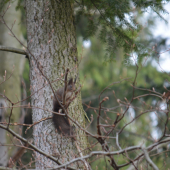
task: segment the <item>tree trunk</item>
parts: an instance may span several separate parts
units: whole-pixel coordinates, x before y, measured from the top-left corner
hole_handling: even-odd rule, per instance
[[[4,80],[3,76],[5,75],[5,69],[6,71],[6,78],[8,78],[12,72],[12,74],[11,78],[6,81],[2,84],[0,86],[0,93],[3,94],[5,89],[5,94],[12,102],[16,102],[21,99],[21,83],[20,78],[22,74],[25,60],[24,56],[12,53],[0,51],[0,82],[3,82]],[[5,20],[7,25],[11,27],[12,23],[16,20],[15,24],[13,28],[13,32],[15,33],[16,37],[22,41],[20,42],[24,42],[24,41],[20,27],[21,17],[21,12],[16,10],[17,1],[15,1],[7,11],[4,17]],[[21,46],[14,37],[13,37],[9,35],[9,31],[1,21],[0,24],[0,45],[13,47],[17,48],[21,48]],[[12,156],[16,149],[16,147],[12,147],[11,149],[7,149],[10,148],[5,146],[0,146],[0,165],[5,166],[6,166],[8,159],[9,161],[9,156]],[[2,129],[0,129],[0,143],[3,144],[7,144],[11,143],[12,136],[10,136],[10,138],[8,133]],[[19,108],[15,108],[12,113],[11,122],[11,123],[18,122],[19,119],[21,115],[20,114],[21,109]],[[8,121],[11,109],[1,109],[0,111],[2,115],[1,116],[2,119],[0,121],[5,122],[5,118],[8,123]],[[0,96],[0,103],[1,107],[3,106],[7,106],[7,102],[8,103],[5,99]],[[15,131],[19,132],[19,129],[13,126],[9,127],[16,130]],[[5,2],[1,0],[0,3],[1,5]],[[4,10],[3,6],[1,6],[1,10],[3,8]],[[2,15],[3,11],[1,11]]]
[[[36,122],[43,118],[52,116],[51,112],[42,110],[44,109],[52,111],[52,95],[53,97],[52,87],[55,91],[64,85],[62,81],[55,81],[53,84],[52,81],[56,80],[64,74],[67,67],[71,70],[68,76],[74,78],[78,75],[77,64],[77,58],[76,37],[74,21],[72,1],[62,1],[52,0],[48,1],[40,0],[33,0],[35,1],[26,0],[27,31],[28,47],[30,66],[31,94],[35,93],[32,97],[31,105],[42,109],[33,108],[33,122]],[[35,145],[47,153],[53,155],[59,154],[59,160],[63,163],[72,159],[77,155],[77,149],[74,142],[69,138],[64,137],[56,133],[52,120],[46,120],[34,126],[34,131],[33,133]],[[81,102],[81,96],[79,95],[71,104],[69,108],[69,115],[71,116],[82,125],[84,125],[84,113]],[[39,170],[47,167],[53,167],[57,165],[40,154],[35,153],[36,166]],[[81,142],[80,146],[83,150],[86,146],[86,139],[85,134],[81,131],[76,129],[78,135],[77,140]],[[82,164],[73,166],[81,169]],[[48,79],[51,83],[52,88],[51,88]]]

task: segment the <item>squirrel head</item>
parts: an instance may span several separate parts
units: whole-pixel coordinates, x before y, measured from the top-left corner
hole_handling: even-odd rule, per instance
[[[68,81],[67,91],[75,91],[76,89],[75,82],[76,84],[76,77],[74,82],[73,83],[73,78],[70,78],[69,83]]]

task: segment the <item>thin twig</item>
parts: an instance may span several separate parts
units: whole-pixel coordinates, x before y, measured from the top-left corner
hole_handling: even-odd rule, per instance
[[[69,70],[68,67],[65,74],[64,85],[64,92],[62,98],[63,98],[62,103],[64,107],[66,103],[66,99],[67,87],[67,82],[68,84],[67,79]]]

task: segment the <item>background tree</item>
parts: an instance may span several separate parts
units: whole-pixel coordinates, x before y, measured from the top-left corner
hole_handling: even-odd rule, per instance
[[[0,75],[2,75],[0,80],[1,82],[5,81],[4,83],[1,84],[0,88],[1,94],[0,99],[1,103],[0,105],[5,107],[10,106],[10,102],[9,104],[3,97],[3,93],[4,94],[12,100],[10,101],[16,102],[21,100],[21,78],[24,66],[25,59],[18,54],[12,54],[8,52],[2,52],[1,50],[0,54],[1,58],[0,67]],[[25,43],[21,30],[21,23],[20,25],[21,19],[21,12],[19,11],[16,12],[17,1],[15,1],[7,12],[4,18],[6,20],[6,24],[11,26],[13,25],[15,21],[15,26],[13,30],[18,38],[24,43]],[[4,46],[10,47],[21,48],[21,46],[19,42],[11,36],[9,34],[9,30],[5,28],[7,27],[1,22],[0,23],[0,44]],[[4,146],[0,146],[0,158],[1,156],[0,163],[1,165],[6,166],[8,162],[10,156],[14,154],[15,153],[17,148],[13,146],[10,150],[9,147]],[[24,112],[21,112],[21,108],[14,108],[10,120],[11,123],[18,122],[23,123],[24,121]],[[8,143],[9,145],[12,141],[11,140],[11,135],[7,134],[3,129],[0,129],[0,142],[3,144]],[[2,121],[9,118],[10,112],[11,114],[11,109],[9,108],[10,109],[5,109],[1,110],[1,115]],[[1,6],[1,14],[3,9],[7,8],[4,1],[0,1]],[[15,129],[19,134],[19,128],[21,127],[12,127],[13,131]],[[11,78],[7,81],[6,81],[5,80],[10,77]]]

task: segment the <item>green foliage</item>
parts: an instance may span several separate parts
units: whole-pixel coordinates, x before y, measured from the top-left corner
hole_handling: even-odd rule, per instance
[[[4,6],[8,3],[9,3],[10,0],[0,0],[0,13],[4,8]]]
[[[106,45],[105,50],[106,50],[105,57],[106,61],[114,61],[115,52],[117,48],[123,47],[125,52],[128,53],[130,52],[133,45],[136,44],[134,50],[140,53],[140,57],[146,56],[149,53],[145,50],[140,50],[146,48],[145,43],[140,42],[136,41],[137,33],[143,28],[137,21],[137,17],[143,13],[149,10],[154,11],[157,15],[163,19],[161,13],[166,12],[163,7],[163,3],[169,2],[169,0],[166,1],[158,0],[157,1],[153,0],[150,1],[144,0],[97,0],[99,1],[93,0],[84,0],[82,1],[75,1],[76,11],[76,21],[79,25],[79,22],[82,23],[81,18],[86,21],[81,28],[83,28],[82,35],[85,40],[94,35],[97,35],[101,42]],[[78,29],[79,33],[81,31]]]

